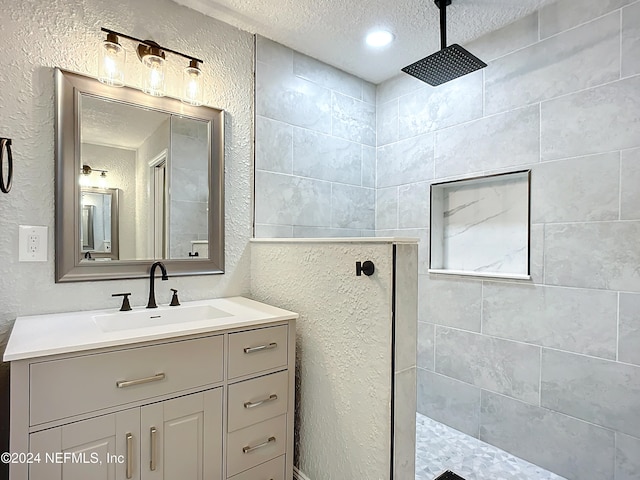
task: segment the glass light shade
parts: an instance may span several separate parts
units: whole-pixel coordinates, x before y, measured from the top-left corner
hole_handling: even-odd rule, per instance
[[[165,95],[165,76],[166,66],[165,59],[160,56],[149,54],[142,57],[142,62],[146,70],[146,75],[144,76],[143,89],[144,92],[150,95],[160,97]]]
[[[119,87],[124,86],[124,70],[126,58],[126,53],[123,47],[112,38],[109,38],[102,42],[99,48],[99,71],[98,78],[100,82],[110,86]]]
[[[202,105],[203,99],[204,80],[202,72],[197,66],[197,62],[192,61],[188,67],[183,70],[183,90],[182,101],[185,103],[196,106]]]

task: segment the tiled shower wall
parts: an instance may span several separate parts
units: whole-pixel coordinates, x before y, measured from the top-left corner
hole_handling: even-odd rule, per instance
[[[422,239],[420,257],[418,411],[568,478],[578,480],[636,480],[640,477],[640,1],[562,0],[467,46],[490,65],[485,69],[434,89],[405,75],[384,82],[377,90],[377,235],[417,235]],[[532,168],[531,281],[488,280],[427,274],[428,203],[430,182]]]
[[[259,36],[256,47],[256,106],[255,237],[316,237],[373,236],[375,225],[375,173],[376,149],[375,86],[360,79]]]

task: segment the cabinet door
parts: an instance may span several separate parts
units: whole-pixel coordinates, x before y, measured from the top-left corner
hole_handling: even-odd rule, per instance
[[[222,387],[146,406],[141,409],[142,452],[141,480],[222,480]]]
[[[139,480],[139,464],[136,460],[139,451],[140,431],[139,409],[131,409],[114,414],[106,415],[35,433],[30,435],[30,452],[38,454],[39,462],[31,464],[29,470],[29,480],[107,480],[126,479]]]

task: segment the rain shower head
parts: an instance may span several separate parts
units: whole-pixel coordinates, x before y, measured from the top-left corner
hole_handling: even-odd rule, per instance
[[[487,66],[488,65],[457,44],[453,44],[447,48],[446,43],[446,6],[451,4],[451,0],[434,0],[440,11],[441,50],[418,61],[402,69],[402,71],[419,79],[433,86],[437,86],[475,71]]]

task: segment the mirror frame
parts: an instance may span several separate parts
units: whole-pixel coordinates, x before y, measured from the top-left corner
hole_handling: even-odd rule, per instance
[[[196,107],[184,104],[178,99],[167,97],[153,97],[130,87],[110,88],[91,77],[55,68],[55,141],[56,178],[55,182],[55,283],[85,281],[148,278],[151,264],[156,260],[164,262],[169,276],[224,274],[224,124],[225,114],[224,110],[203,106]],[[172,259],[120,260],[108,262],[81,262],[80,247],[80,203],[81,187],[78,182],[80,171],[80,120],[77,114],[80,103],[80,98],[83,94],[99,97],[166,113],[209,122],[209,176],[208,229],[209,259]]]
[[[115,256],[119,258],[119,188],[84,187],[80,186],[81,196],[83,193],[109,195],[111,198],[111,252],[91,252],[94,259],[95,258],[102,258]],[[81,248],[81,254],[83,257],[87,250],[84,250],[84,245],[79,244]]]

